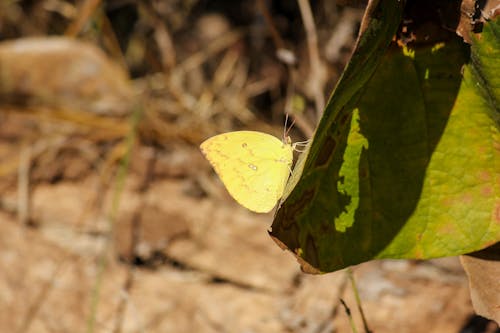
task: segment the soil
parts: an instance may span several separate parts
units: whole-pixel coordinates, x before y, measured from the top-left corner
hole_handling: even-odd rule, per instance
[[[338,7],[320,1],[313,4],[325,78],[309,78],[308,48],[296,1],[273,2],[267,9],[259,8],[265,1],[242,1],[236,4],[190,0],[153,3],[83,1],[79,8],[72,1],[38,1],[0,3],[0,140],[0,332],[302,332],[306,333],[352,332],[351,322],[362,333],[363,324],[348,270],[321,275],[305,275],[292,255],[280,249],[267,234],[273,214],[253,214],[233,202],[198,149],[199,142],[214,134],[237,129],[262,130],[279,136],[283,126],[283,109],[294,104],[296,124],[291,134],[297,142],[308,137],[315,125],[317,102],[311,79],[328,95],[349,57],[363,9]],[[494,332],[497,327],[473,313],[467,279],[456,257],[423,262],[389,260],[368,262],[352,268],[367,325],[372,332]],[[274,56],[279,45],[290,50],[297,62],[290,65]],[[279,38],[265,24],[271,18]]]

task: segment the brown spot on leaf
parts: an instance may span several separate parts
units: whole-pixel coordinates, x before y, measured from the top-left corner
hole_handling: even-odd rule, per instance
[[[315,242],[313,236],[309,234],[307,237],[306,243],[305,250],[303,254],[304,259],[308,264],[306,268],[314,267],[318,267],[319,266],[319,262],[318,255]],[[304,270],[304,267],[301,268]]]
[[[315,166],[318,167],[322,166],[328,162],[329,158],[333,155],[333,151],[335,150],[336,146],[336,142],[334,138],[328,137],[327,138],[323,144],[317,158],[315,162]]]
[[[473,199],[472,195],[471,195],[467,193],[462,196],[462,202],[468,204],[472,202],[473,200]]]
[[[480,172],[479,173],[479,178],[480,180],[485,182],[490,180],[491,179],[491,175],[489,171],[482,171]]]
[[[287,215],[291,216],[295,216],[299,214],[308,203],[311,202],[313,197],[314,197],[315,191],[314,189],[308,189],[310,190],[303,191],[302,195],[287,206]]]
[[[353,113],[348,113],[344,112],[344,114],[340,117],[340,121],[339,121],[342,126],[346,124],[347,120],[349,119],[352,114]]]
[[[481,194],[486,197],[490,197],[492,195],[493,191],[492,187],[488,185],[489,186],[484,186],[481,190]]]

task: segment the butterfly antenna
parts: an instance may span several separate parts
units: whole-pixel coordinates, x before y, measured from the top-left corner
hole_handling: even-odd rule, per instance
[[[292,122],[289,127],[287,127],[288,113],[286,115],[284,133],[284,137],[286,138],[289,134],[295,123],[295,119],[292,120]]]
[[[287,128],[288,118],[289,117],[288,113],[285,113],[285,119],[283,131],[283,141],[286,142],[286,136],[288,132]]]

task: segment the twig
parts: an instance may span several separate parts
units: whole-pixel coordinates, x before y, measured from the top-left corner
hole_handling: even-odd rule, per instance
[[[240,53],[234,49],[228,49],[225,53],[214,73],[212,81],[210,84],[206,84],[200,95],[198,102],[195,108],[203,120],[206,121],[213,116],[214,112],[217,108],[212,107],[216,100],[224,90],[228,88],[232,75],[234,75],[236,66],[240,57]],[[234,113],[237,118],[241,116],[239,110],[233,110],[230,106],[226,109]],[[239,119],[243,122],[244,122],[244,119]],[[222,101],[224,103],[223,98]]]
[[[309,0],[297,0],[299,5],[300,10],[305,30],[310,60],[310,76],[309,74],[310,85],[314,96],[317,118],[318,123],[322,115],[325,104],[324,93],[323,94],[326,78],[326,74],[323,68],[324,68],[319,55],[317,34],[313,16],[309,3]]]
[[[78,35],[97,8],[100,4],[102,0],[84,0],[83,4],[77,12],[80,13],[76,20],[72,22],[72,23],[66,31],[65,35],[70,37],[74,37]]]
[[[126,273],[126,278],[124,284],[122,288],[122,292],[123,297],[121,297],[120,301],[117,307],[115,319],[115,325],[112,331],[114,333],[121,333],[123,325],[125,311],[127,303],[129,299],[130,292],[133,286],[135,274],[135,270],[133,265],[131,262],[128,266]],[[140,213],[138,213],[142,210],[137,210],[133,217],[132,224],[131,232],[132,236],[131,239],[130,248],[131,258],[133,258],[133,254],[138,241],[139,235]]]
[[[359,9],[345,8],[341,14],[335,27],[332,31],[330,37],[326,43],[324,50],[325,58],[331,63],[341,61],[342,48],[353,43],[355,34],[356,24],[361,21],[362,15],[362,11]]]
[[[52,273],[50,278],[44,283],[42,285],[39,292],[34,301],[28,308],[26,315],[19,329],[15,332],[20,333],[29,332],[32,324],[34,320],[38,314],[41,308],[47,299],[54,286],[56,283],[56,278],[60,273],[67,259],[72,259],[65,256],[59,263]]]
[[[335,319],[339,310],[339,304],[336,302],[334,302],[330,315],[321,323],[317,326],[317,328],[314,332],[316,333],[325,332],[327,328],[331,325],[330,323]],[[343,273],[341,282],[338,286],[338,294],[340,295],[344,293],[346,289],[348,278],[347,274]],[[345,304],[341,298],[340,300],[341,304],[346,308]]]
[[[296,65],[297,60],[294,52],[285,47],[285,43],[283,39],[280,35],[278,31],[266,4],[265,0],[260,0],[257,2],[257,6],[261,13],[268,27],[276,49],[276,54],[277,58],[288,66],[292,66]]]
[[[267,24],[272,38],[277,50],[283,49],[285,48],[285,44],[283,40],[279,34],[273,22],[272,17],[269,12],[265,0],[258,0],[257,3],[257,7],[263,16],[263,17]]]
[[[149,188],[154,176],[154,169],[157,159],[157,150],[155,149],[152,155],[147,161],[146,172],[145,172],[138,190],[144,195],[140,195],[140,202],[133,216],[131,230],[131,238],[129,250],[129,257],[133,259],[134,258],[137,246],[140,240],[140,232],[141,214],[145,208],[145,200],[146,196],[144,194]],[[124,316],[127,303],[129,299],[128,296],[129,295],[134,283],[135,269],[131,261],[128,266],[126,279],[122,289],[124,297],[122,297],[117,309],[115,324],[115,327],[112,332],[115,333],[121,333],[122,331]]]
[[[292,117],[294,122],[307,138],[311,138],[314,133],[314,128],[303,116],[304,110],[300,110],[298,113],[295,109],[294,111],[295,86],[297,71],[289,66],[289,77],[287,88],[287,93],[285,103],[285,112]]]
[[[50,281],[43,285],[41,290],[35,301],[28,308],[27,312],[26,317],[23,321],[22,324],[17,331],[17,333],[21,333],[28,332],[42,305],[46,299],[49,293],[52,289],[54,285],[54,281]]]
[[[287,66],[288,78],[287,92],[286,94],[284,112],[292,117],[293,117],[295,123],[307,138],[313,137],[314,129],[302,115],[292,111],[293,99],[295,94],[295,90],[297,71],[295,68],[296,60],[295,54],[290,50],[285,47],[285,43],[278,32],[264,0],[259,0],[257,4],[260,11],[270,31],[276,50],[276,54],[279,60],[283,62]]]
[[[361,300],[359,294],[353,274],[351,267],[347,268],[347,273],[349,277],[355,297],[357,306],[361,316],[364,328],[366,333],[371,333],[373,332],[369,329],[367,321],[362,308]]]
[[[120,43],[110,20],[104,12],[99,16],[102,21],[102,35],[104,44],[114,58],[125,71],[129,70],[128,69],[127,62],[124,55],[121,50]]]
[[[50,147],[54,146],[59,147],[63,144],[66,139],[64,138],[52,136],[53,137],[44,138],[39,140],[30,147],[31,159],[35,159],[43,153]],[[0,178],[8,176],[15,173],[16,171],[19,173],[20,164],[20,160],[21,156],[14,156],[0,163]],[[17,204],[13,206],[9,205],[10,206],[9,210],[16,213],[18,208]]]
[[[29,223],[30,215],[30,199],[29,188],[30,170],[32,151],[31,147],[29,144],[21,148],[19,160],[18,175],[18,191],[17,210],[19,223],[22,225],[26,225]]]
[[[161,61],[164,72],[167,73],[171,71],[175,67],[176,63],[176,54],[173,41],[167,27],[162,18],[158,16],[151,4],[147,1],[139,2],[140,8],[144,10],[150,17],[153,23],[154,33],[154,37],[160,53]]]
[[[154,36],[160,52],[161,56],[162,64],[164,71],[168,72],[175,67],[176,62],[176,58],[174,45],[172,39],[168,30],[164,23],[161,19],[155,19],[154,23],[155,29]]]
[[[345,303],[343,299],[340,299],[340,301],[345,310],[347,316],[348,316],[351,327],[353,333],[357,333],[357,329],[353,319],[352,314],[349,308],[346,303]]]
[[[108,263],[107,260],[108,251],[112,248],[112,238],[114,231],[114,225],[118,210],[122,192],[124,187],[130,161],[132,150],[135,143],[137,133],[137,129],[140,117],[142,114],[142,108],[137,106],[131,117],[131,122],[132,124],[126,140],[126,154],[124,155],[116,177],[116,185],[112,201],[112,204],[108,218],[107,218],[109,230],[105,245],[99,257],[98,261],[97,274],[95,283],[92,290],[90,313],[88,318],[86,332],[91,333],[95,332],[95,327],[97,315],[97,309],[99,301],[102,284],[102,280]]]
[[[178,83],[182,82],[187,73],[200,66],[211,57],[229,47],[238,41],[242,37],[242,33],[238,31],[231,31],[216,39],[205,48],[192,55],[191,55],[175,66],[168,77],[165,81],[168,91],[178,103],[179,107],[190,112],[196,107],[196,103],[198,103],[198,98],[190,95],[185,88]],[[179,125],[174,125],[168,132],[178,132],[181,136],[186,134],[186,131],[179,131]],[[151,116],[152,112],[148,112],[147,117]],[[161,126],[168,126],[165,124],[161,124]]]
[[[242,33],[238,31],[230,31],[225,34],[211,42],[206,48],[188,57],[176,66],[174,72],[177,76],[179,72],[185,73],[200,66],[212,56],[222,51],[235,43],[242,38]]]

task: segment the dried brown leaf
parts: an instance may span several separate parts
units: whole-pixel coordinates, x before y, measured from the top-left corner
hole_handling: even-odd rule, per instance
[[[481,251],[468,255],[461,256],[461,262],[469,278],[470,292],[474,308],[477,314],[496,321],[500,326],[500,242],[490,247]]]

